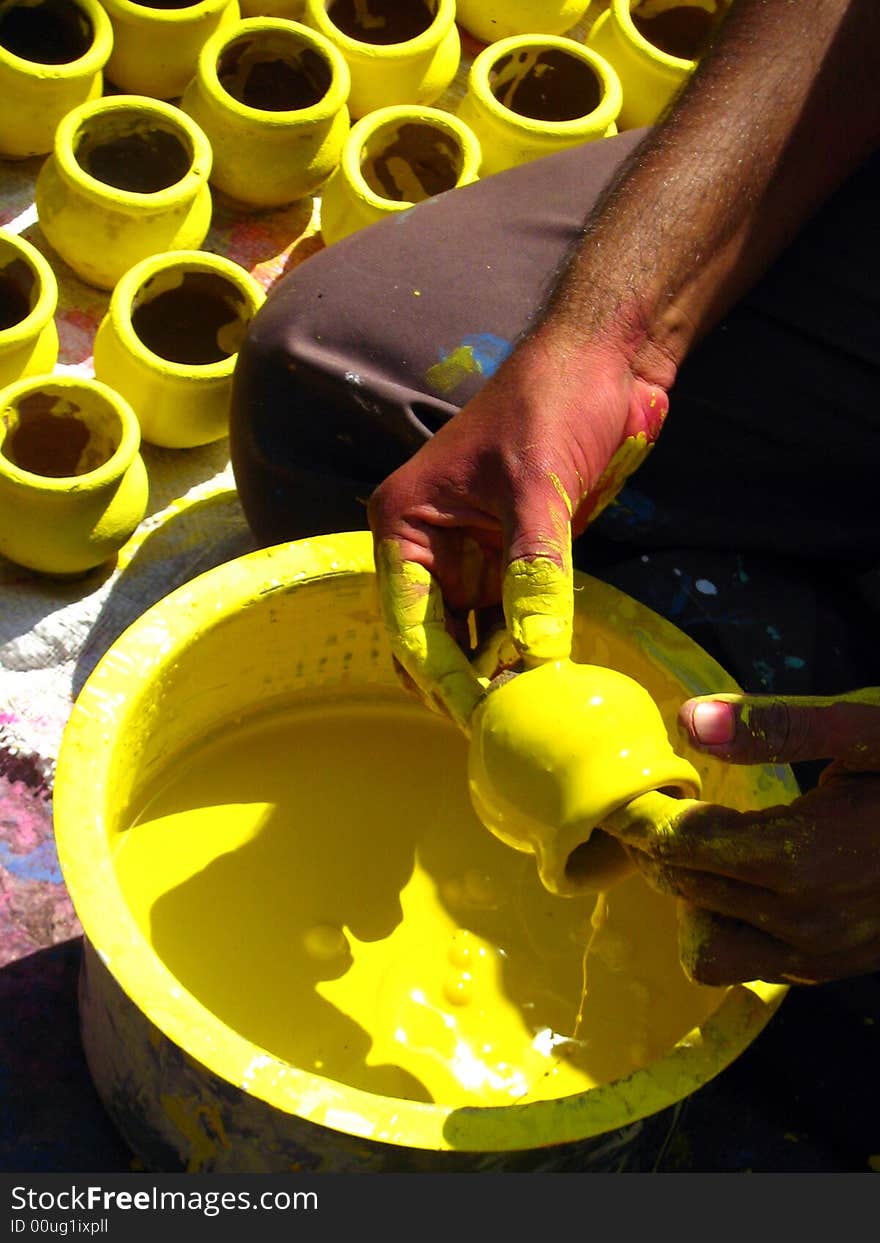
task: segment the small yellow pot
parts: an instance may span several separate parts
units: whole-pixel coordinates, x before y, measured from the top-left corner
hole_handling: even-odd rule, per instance
[[[418,202],[448,190],[477,180],[481,158],[479,143],[469,127],[456,116],[439,109],[401,105],[380,109],[355,123],[343,147],[341,163],[323,190],[321,205],[321,229],[324,242],[330,244],[393,213],[405,211]]]
[[[145,515],[148,498],[148,479],[139,451],[140,432],[133,410],[121,396],[97,380],[66,376],[44,376],[20,380],[0,390],[0,554],[25,567],[55,576],[79,575],[112,559]]]
[[[58,127],[53,152],[38,174],[35,197],[40,227],[51,245],[85,283],[109,290],[132,265],[149,255],[175,249],[198,248],[204,239],[210,225],[212,206],[208,181],[211,169],[211,148],[203,132],[189,116],[171,104],[139,96],[111,96],[81,105],[66,116]]]
[[[633,869],[617,840],[599,831],[610,815],[645,793],[661,790],[682,797],[698,797],[702,785],[695,767],[673,751],[663,718],[647,690],[632,678],[611,668],[560,660],[523,672],[488,692],[472,716],[468,764],[471,801],[480,820],[499,839],[518,851],[535,855],[541,882],[550,892],[565,896],[606,889]]]
[[[94,374],[124,396],[135,410],[145,442],[171,448],[193,447],[218,440],[227,434],[232,375],[238,350],[253,316],[264,300],[263,290],[243,267],[226,258],[197,250],[150,256],[130,269],[117,284],[94,341]]]
[[[306,0],[305,21],[331,40],[344,56],[351,73],[350,111],[357,119],[383,107],[399,104],[431,105],[451,83],[458,69],[461,52],[454,0],[372,0],[369,5],[353,0]]]
[[[471,66],[466,91],[457,115],[469,124],[479,140],[483,152],[482,175],[488,175],[590,141],[615,134],[623,94],[616,73],[600,55],[565,36],[526,35],[500,40],[481,51]]]
[[[59,342],[54,316],[58,298],[57,282],[53,271],[45,257],[29,241],[0,229],[0,387],[26,376],[51,373],[57,360]]]
[[[112,50],[112,29],[104,8],[94,0],[7,0],[0,8],[0,158],[19,159],[50,153],[57,124],[75,106],[101,95],[103,88],[103,69]]]
[[[106,68],[106,76],[120,91],[167,100],[179,98],[195,72],[199,54],[206,41],[217,31],[237,21],[240,15],[238,0],[199,0],[195,4],[182,0],[159,0],[153,5],[132,0],[102,0],[113,26],[113,50]]]
[[[478,39],[487,43],[522,34],[564,34],[581,20],[589,7],[590,0],[456,0],[456,17],[459,24]]]
[[[623,88],[623,103],[618,118],[622,130],[653,124],[692,74],[699,58],[699,51],[713,28],[729,7],[727,0],[611,0],[610,7],[600,15],[589,31],[587,45],[606,59],[616,70]]]
[[[205,46],[199,59],[197,75],[186,90],[180,106],[205,130],[213,150],[212,185],[236,201],[252,207],[278,207],[316,192],[337,165],[350,120],[346,104],[350,82],[346,61],[328,39],[296,22],[257,16],[218,32]]]

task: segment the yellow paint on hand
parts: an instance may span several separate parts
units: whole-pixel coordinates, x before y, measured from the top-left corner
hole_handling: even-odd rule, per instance
[[[522,558],[512,561],[506,570],[503,583],[503,606],[508,629],[514,644],[528,666],[567,659],[571,651],[574,606],[573,581],[570,564],[561,565],[548,557],[537,557],[529,560]]]
[[[285,1063],[382,1096],[465,1105],[562,1096],[631,1073],[634,1044],[656,1057],[712,1010],[714,994],[687,983],[674,960],[674,907],[641,887],[636,902],[613,905],[608,920],[590,933],[594,895],[561,900],[542,889],[531,862],[483,832],[470,807],[464,776],[467,744],[451,724],[390,693],[363,699],[325,700],[235,723],[174,760],[114,845],[114,866],[128,905],[148,942],[179,984],[217,1017],[283,1067]],[[172,1101],[165,1108],[192,1141],[194,1170],[224,1138],[212,1120]],[[581,987],[585,943],[591,935],[590,993],[584,1006]],[[619,945],[639,945],[622,956]]]
[[[376,563],[381,611],[395,657],[425,695],[440,702],[462,730],[467,731],[473,709],[483,693],[483,687],[464,653],[446,629],[442,594],[438,584],[423,566],[403,559],[397,540],[381,540],[376,550]]]

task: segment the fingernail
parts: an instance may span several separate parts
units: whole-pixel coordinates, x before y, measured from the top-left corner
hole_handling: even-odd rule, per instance
[[[704,745],[720,745],[732,742],[736,731],[736,719],[733,705],[719,701],[708,701],[695,704],[691,714],[691,731],[696,741]]]

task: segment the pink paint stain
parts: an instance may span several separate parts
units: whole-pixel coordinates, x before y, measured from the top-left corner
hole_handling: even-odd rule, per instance
[[[64,364],[87,363],[92,361],[94,339],[99,323],[99,318],[75,308],[59,311],[56,317],[59,339],[59,362]]]

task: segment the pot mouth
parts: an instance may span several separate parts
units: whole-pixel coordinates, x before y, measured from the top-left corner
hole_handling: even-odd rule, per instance
[[[0,230],[0,347],[13,347],[40,333],[52,319],[56,310],[58,294],[57,281],[50,264],[38,249],[22,237]],[[23,314],[16,318],[16,308],[22,306]]]
[[[140,24],[147,20],[158,25],[167,25],[170,29],[196,23],[212,15],[221,13],[229,7],[229,0],[198,0],[194,3],[188,3],[184,0],[169,0],[165,3],[151,4],[144,0],[106,0],[104,6],[114,19]]]
[[[477,179],[481,160],[480,145],[471,128],[452,114],[440,109],[406,105],[392,105],[372,112],[355,123],[343,147],[341,166],[360,200],[379,211],[398,211]]]
[[[615,123],[622,104],[622,88],[616,72],[601,55],[565,36],[535,35],[516,35],[490,44],[478,54],[471,66],[468,85],[473,97],[492,118],[506,126],[513,125],[536,138],[578,138],[587,133],[604,134]],[[554,74],[568,74],[568,80],[555,103],[547,93]],[[580,100],[593,87],[595,103],[587,113],[564,102],[568,98]],[[518,100],[521,110],[510,105]],[[512,102],[505,103],[502,95]],[[545,115],[556,112],[556,117]]]
[[[140,446],[140,427],[131,406],[118,393],[97,380],[76,377],[44,376],[17,381],[0,391],[0,476],[43,493],[69,494],[96,491],[113,481],[132,462]]]
[[[221,380],[231,375],[250,322],[264,300],[264,292],[248,271],[230,259],[196,251],[179,251],[150,256],[128,270],[113,289],[109,311],[113,326],[126,349],[146,365],[182,379]]]
[[[212,164],[212,149],[202,129],[185,113],[174,105],[147,96],[117,95],[86,102],[71,110],[58,125],[53,152],[59,171],[84,194],[106,207],[117,203],[127,207],[171,208],[195,193],[208,181]]]
[[[666,49],[651,41],[645,31],[651,21],[656,20],[672,9],[689,9],[706,13],[708,20],[704,41],[709,38],[715,26],[726,11],[728,0],[643,0],[612,0],[610,12],[628,38],[642,53],[658,63],[675,70],[689,72],[693,70],[698,62],[699,55],[685,56]],[[637,18],[641,17],[641,23],[632,17],[635,9]],[[679,44],[682,37],[679,33]]]
[[[38,67],[45,79],[59,81],[100,74],[111,54],[113,41],[112,26],[105,9],[95,0],[39,0],[34,4],[15,3],[6,4],[0,13],[0,60],[21,72],[27,73]],[[60,45],[71,37],[81,45],[75,56],[69,59],[40,60],[33,56],[23,54],[32,38],[36,45],[47,40],[47,23],[56,43]],[[64,55],[59,47],[57,56]],[[35,30],[39,21],[40,31]]]
[[[716,1009],[663,1056],[621,1080],[600,1085],[573,1096],[510,1105],[460,1106],[389,1097],[350,1086],[276,1058],[229,1026],[187,989],[155,952],[126,900],[114,867],[108,835],[109,794],[114,782],[114,754],[105,741],[118,730],[144,731],[155,703],[155,690],[195,643],[209,639],[234,616],[261,608],[276,609],[287,595],[312,592],[319,581],[338,580],[343,594],[375,575],[370,532],[349,532],[278,545],[239,557],[180,587],[137,619],[97,664],[73,708],[60,752],[55,787],[56,832],[62,869],[91,946],[130,999],[166,1037],[224,1081],[283,1112],[363,1141],[438,1151],[494,1152],[523,1150],[586,1139],[643,1118],[681,1100],[726,1067],[765,1026],[787,992],[787,987],[754,982],[725,989]],[[603,604],[611,604],[610,588],[591,579]]]
[[[346,105],[350,89],[350,73],[343,55],[325,36],[299,23],[280,18],[255,17],[240,21],[231,29],[220,29],[206,41],[199,55],[198,78],[207,95],[226,110],[246,121],[258,119],[261,125],[288,128],[294,123],[304,124],[331,118]],[[297,100],[292,108],[283,104]]]
[[[306,0],[307,19],[349,57],[373,62],[378,58],[384,61],[406,58],[428,52],[453,29],[455,21],[455,0],[421,0],[427,19],[423,29],[411,36],[392,41],[363,39],[348,31],[358,27],[354,17],[355,5],[348,0],[352,12],[342,27],[330,15],[330,9],[342,10],[345,0]],[[392,19],[396,8],[411,13],[414,6],[411,0],[406,3],[392,1],[384,6],[389,9]],[[379,16],[377,22],[384,20]]]

